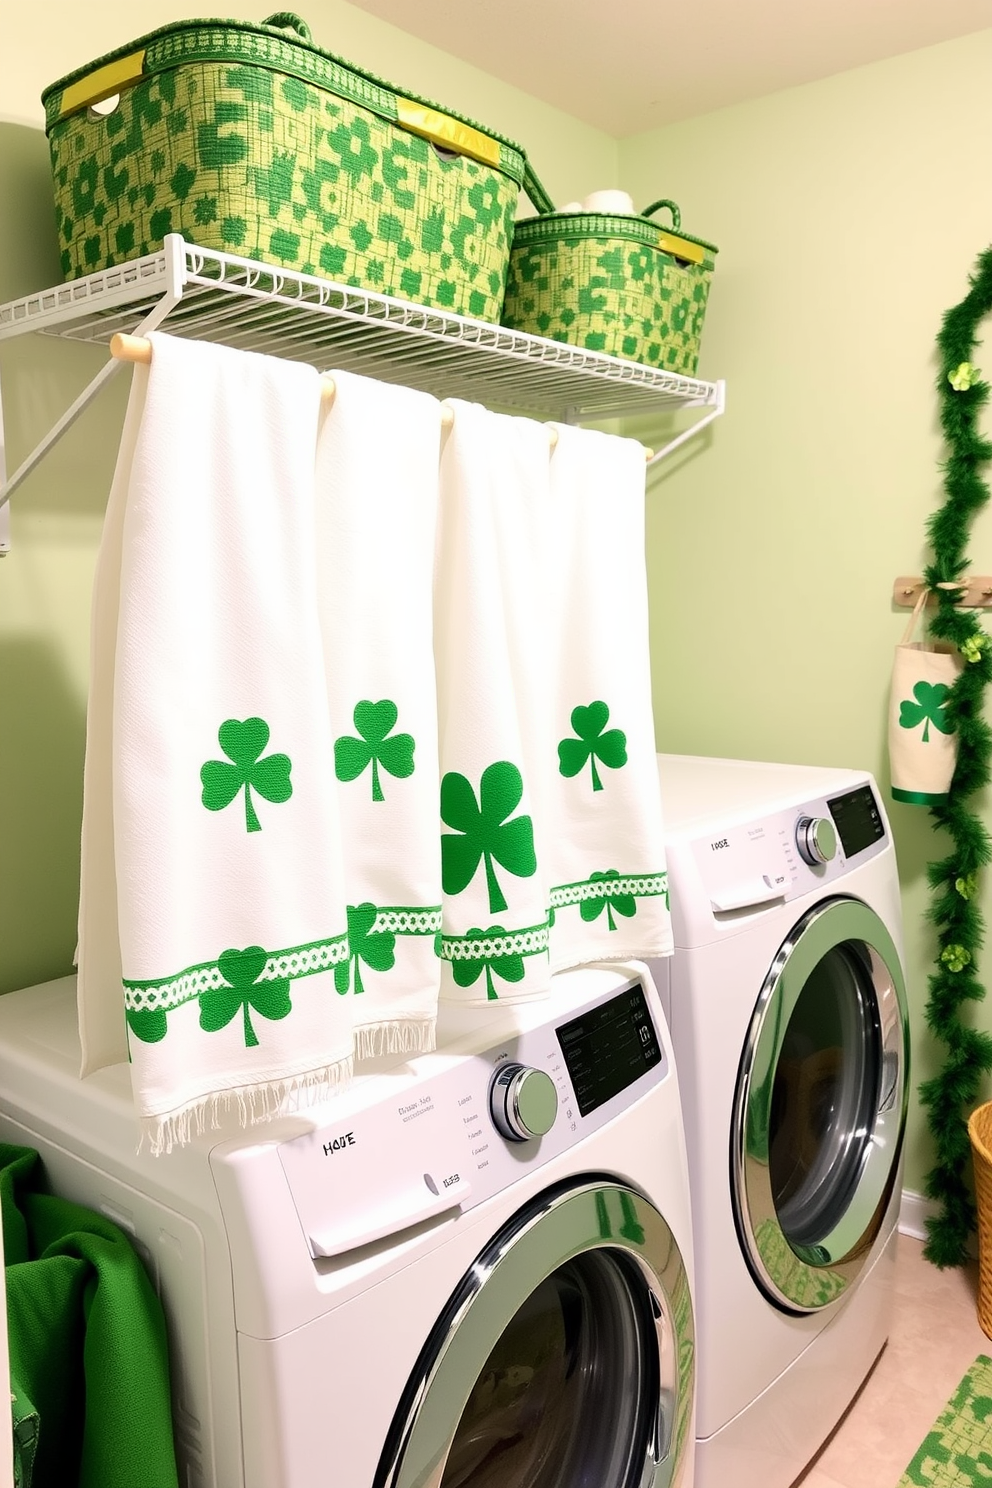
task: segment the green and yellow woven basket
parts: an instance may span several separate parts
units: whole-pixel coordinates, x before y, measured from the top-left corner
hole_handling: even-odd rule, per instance
[[[170,231],[208,247],[486,320],[499,320],[516,205],[527,167],[521,147],[477,125],[391,87],[314,46],[306,23],[287,11],[256,25],[237,21],[191,20],[162,28],[53,84],[43,95],[54,177],[58,228],[64,274],[71,279],[156,250]],[[539,185],[527,177],[532,199],[546,201]]]
[[[579,212],[547,213],[515,223],[502,322],[509,327],[690,376],[696,373],[704,317],[717,249],[713,244],[682,232],[678,206],[664,198],[635,216]],[[668,209],[673,220],[669,231],[648,219],[663,207]]]

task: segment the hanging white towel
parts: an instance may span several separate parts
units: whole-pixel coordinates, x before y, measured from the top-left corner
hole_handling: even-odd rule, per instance
[[[320,381],[312,368],[155,334],[150,371],[136,374],[135,403],[147,376],[142,417],[124,499],[110,508],[100,568],[94,641],[102,653],[114,644],[112,587],[119,586],[112,721],[114,847],[120,957],[136,1107],[154,1151],[184,1140],[223,1104],[235,1103],[244,1119],[263,1116],[287,1098],[320,1099],[351,1071],[351,1005],[335,988],[335,967],[347,960],[347,936],[333,754],[317,609],[313,536],[313,473]],[[80,942],[81,1025],[108,1029],[122,992],[103,977],[114,957],[86,931]],[[84,802],[85,838],[107,806],[103,791]],[[90,748],[106,749],[106,717],[90,720]],[[104,653],[97,660],[104,680],[111,665]],[[92,705],[107,708],[105,684]],[[89,761],[87,779],[106,767]]]
[[[440,403],[427,394],[335,371],[336,394],[318,439],[316,517],[319,602],[343,836],[351,958],[336,969],[339,991],[352,995],[357,1057],[433,1049],[440,976],[441,887],[436,696],[432,630],[432,597],[441,420]]]
[[[545,993],[549,987],[547,904],[546,778],[548,771],[546,584],[542,570],[548,507],[549,436],[546,425],[494,414],[479,406],[453,400],[454,423],[442,446],[435,598],[435,646],[438,686],[443,927],[441,997],[474,1002],[527,998]]]
[[[84,767],[77,956],[77,1006],[82,1058],[81,1076],[128,1059],[127,1028],[123,1004],[114,838],[113,795],[113,693],[124,519],[135,447],[143,414],[149,372],[136,365],[99,549],[92,593],[90,637],[90,662]]]
[[[553,538],[549,551],[549,596],[553,618],[553,636],[547,659],[548,684],[552,694],[554,763],[550,838],[551,963],[553,971],[599,959],[658,957],[672,952],[662,817],[652,710],[644,529],[645,461],[641,444],[594,431],[560,425],[550,467]]]

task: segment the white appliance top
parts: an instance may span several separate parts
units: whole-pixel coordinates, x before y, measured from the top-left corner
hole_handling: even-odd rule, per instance
[[[72,1132],[80,1151],[111,1157],[117,1171],[142,1171],[158,1191],[182,1193],[192,1166],[209,1166],[220,1183],[222,1170],[277,1162],[313,1258],[340,1256],[451,1210],[468,1210],[564,1152],[652,1090],[671,1073],[668,1037],[656,992],[646,967],[634,963],[581,968],[555,977],[549,998],[501,1006],[446,1048],[357,1078],[333,1100],[243,1130],[230,1117],[172,1154],[156,1158],[136,1152],[137,1130],[127,1065],[115,1065],[80,1081],[74,977],[0,997],[0,1107],[32,1123]]]
[[[717,935],[738,933],[755,914],[772,911],[809,894],[841,889],[840,880],[851,870],[891,850],[888,826],[874,781],[867,772],[685,756],[659,755],[675,947],[703,944]]]
[[[711,824],[729,823],[767,814],[779,808],[842,791],[872,778],[866,772],[847,769],[668,754],[657,755],[666,837],[703,835]]]

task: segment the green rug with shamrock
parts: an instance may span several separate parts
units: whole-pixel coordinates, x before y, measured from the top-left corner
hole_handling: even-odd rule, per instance
[[[987,1488],[992,1482],[992,1359],[980,1354],[966,1373],[900,1479],[898,1488]]]

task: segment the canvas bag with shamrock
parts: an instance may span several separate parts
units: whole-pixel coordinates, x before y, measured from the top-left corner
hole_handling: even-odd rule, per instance
[[[944,801],[956,766],[957,740],[946,711],[947,695],[962,669],[963,659],[955,647],[911,640],[930,592],[923,587],[895,653],[890,700],[888,733],[892,797],[899,801],[930,806]]]

